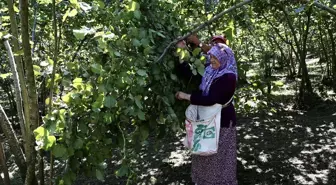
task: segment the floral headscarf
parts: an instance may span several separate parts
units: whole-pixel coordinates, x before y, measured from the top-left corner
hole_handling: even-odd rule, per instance
[[[220,63],[221,64],[219,68],[215,70],[210,65],[206,67],[205,72],[202,79],[202,84],[201,82],[200,88],[203,92],[203,95],[206,96],[209,94],[209,90],[212,83],[214,79],[218,78],[224,75],[224,74],[231,73],[236,75],[236,79],[238,79],[238,75],[236,62],[233,51],[227,45],[219,43],[211,48],[208,52],[208,55],[212,55],[216,57]]]

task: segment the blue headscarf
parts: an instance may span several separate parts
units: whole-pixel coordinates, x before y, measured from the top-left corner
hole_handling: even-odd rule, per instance
[[[208,51],[208,55],[212,55],[216,57],[220,63],[220,67],[216,70],[211,67],[211,65],[207,66],[205,70],[205,72],[203,76],[201,85],[200,86],[200,90],[204,91],[203,92],[203,95],[206,96],[209,94],[209,90],[212,83],[214,79],[218,78],[224,75],[224,74],[231,73],[236,75],[236,79],[238,79],[238,75],[236,62],[233,51],[228,46],[224,44],[218,43],[218,44],[214,46]]]

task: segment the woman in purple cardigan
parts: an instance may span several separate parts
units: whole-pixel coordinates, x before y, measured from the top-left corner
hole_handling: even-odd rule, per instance
[[[192,155],[192,181],[198,185],[234,185],[238,184],[236,175],[237,157],[236,132],[236,115],[233,103],[232,103],[227,107],[223,108],[221,112],[221,126],[218,151],[216,154],[209,156]],[[217,44],[211,48],[208,52],[210,56],[210,66],[207,66],[200,87],[200,91],[189,94],[182,92],[176,92],[176,99],[190,101],[191,104],[195,105],[210,106],[216,104],[224,104],[228,102],[234,94],[238,77],[236,63],[233,51],[226,44]]]

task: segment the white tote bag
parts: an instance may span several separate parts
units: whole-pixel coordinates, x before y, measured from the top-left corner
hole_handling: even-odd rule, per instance
[[[185,123],[186,131],[186,135],[185,139],[183,143],[191,152],[191,154],[196,155],[207,156],[212,155],[217,153],[220,131],[221,111],[223,107],[227,107],[231,102],[233,97],[224,105],[216,104],[212,106],[189,105],[185,113],[186,117]]]

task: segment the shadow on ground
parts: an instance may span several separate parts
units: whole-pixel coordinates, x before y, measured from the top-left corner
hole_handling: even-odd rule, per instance
[[[255,114],[244,115],[239,115],[238,140],[238,180],[240,185],[264,184],[268,185],[284,184],[288,185],[293,184],[303,184],[307,185],[314,184],[325,184],[332,185],[336,184],[336,102],[328,101],[324,102],[320,101],[310,111],[305,111],[291,110],[290,106],[285,107],[280,103],[277,104],[276,112],[272,112],[271,108],[262,110]],[[136,167],[134,172],[138,175],[136,181],[129,184],[141,184],[148,185],[152,184],[161,185],[187,185],[192,184],[190,174],[191,167],[189,154],[185,150],[180,141],[182,137],[168,137],[159,143],[158,148],[154,147],[155,141],[151,141],[139,154],[138,158],[134,163]],[[126,184],[126,179],[115,179],[114,172],[115,161],[108,168],[106,182],[101,182],[84,180],[78,180],[77,184],[86,184],[95,185],[102,184],[106,185],[119,184]],[[280,98],[291,99],[290,96]]]
[[[281,104],[294,97],[288,96],[279,96],[272,100],[272,106],[267,107],[254,114],[238,115],[238,180],[240,185],[251,185],[255,184],[262,185],[292,184],[313,185],[336,185],[336,102],[319,100],[310,111],[305,111],[293,110],[288,103]],[[167,136],[164,140],[156,141],[153,139],[137,154],[137,158],[133,162],[134,168],[134,172],[137,176],[128,184],[147,185],[192,185],[190,174],[190,170],[191,166],[189,153],[185,150],[181,143],[182,136],[178,136],[174,135]],[[83,177],[79,177],[75,184],[78,185],[123,185],[127,184],[127,179],[123,178],[118,178],[114,175],[118,166],[118,158],[108,160],[108,165],[105,182],[101,182],[94,179],[90,179]],[[12,180],[14,185],[20,183],[15,183],[17,176],[13,173]],[[277,112],[272,111],[276,107]]]

